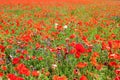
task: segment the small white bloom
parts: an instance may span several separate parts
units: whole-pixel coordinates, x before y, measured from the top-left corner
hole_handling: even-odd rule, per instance
[[[55,28],[57,28],[58,24],[59,23],[55,23]]]
[[[58,26],[58,23],[55,23],[55,26]]]
[[[114,55],[116,54],[111,54],[112,57],[116,56]]]
[[[64,25],[63,28],[66,29],[69,27],[66,25]]]
[[[52,68],[54,69],[58,66],[56,64],[52,64]]]

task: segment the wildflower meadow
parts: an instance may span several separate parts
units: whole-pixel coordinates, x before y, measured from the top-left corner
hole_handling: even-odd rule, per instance
[[[120,0],[0,0],[0,80],[120,80]]]

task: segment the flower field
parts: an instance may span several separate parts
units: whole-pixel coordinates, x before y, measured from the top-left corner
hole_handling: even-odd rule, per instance
[[[120,80],[120,1],[118,0],[60,0],[0,0],[0,80]]]

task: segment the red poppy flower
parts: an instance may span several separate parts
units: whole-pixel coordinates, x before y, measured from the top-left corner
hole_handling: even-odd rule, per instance
[[[21,77],[17,77],[16,80],[25,80]]]
[[[73,54],[77,51],[75,49],[71,49],[70,52],[70,54]]]
[[[80,21],[78,22],[79,26],[82,26],[83,25],[82,21]]]
[[[116,53],[117,54],[112,54],[110,53],[108,57],[111,59],[115,59],[120,60],[120,54]]]
[[[12,64],[16,64],[20,62],[20,58],[15,58],[12,60]]]
[[[32,41],[32,39],[30,35],[23,35],[21,38],[22,41],[28,42]]]
[[[39,43],[36,43],[36,49],[39,49],[41,46]]]
[[[32,76],[37,77],[35,76],[39,76],[39,72],[37,71],[32,71]]]
[[[70,39],[72,39],[76,37],[75,33],[74,35],[73,33],[70,37]]]
[[[67,77],[65,76],[60,76],[54,75],[53,78],[53,80],[67,80]]]
[[[80,78],[80,80],[88,80],[86,76],[84,75],[83,74]]]
[[[28,51],[26,50],[22,50],[22,54],[28,54]]]
[[[85,62],[79,62],[76,66],[79,68],[83,68],[87,66],[87,63]]]
[[[99,40],[101,38],[99,34],[96,34],[95,36],[96,40]]]
[[[25,80],[21,77],[19,77],[14,74],[11,74],[11,73],[7,75],[8,79],[11,80]]]
[[[81,53],[83,53],[87,50],[82,46],[84,45],[78,44],[75,45],[76,52],[75,56],[76,58],[80,58]]]
[[[1,66],[2,70],[6,71],[7,69],[7,67],[5,66]]]
[[[99,53],[98,52],[94,52],[92,55],[92,57],[97,58],[95,57],[99,57]]]
[[[43,57],[41,55],[38,59],[39,61],[43,60]]]
[[[83,35],[82,40],[86,42],[87,41],[87,37],[85,35],[84,37]]]
[[[21,51],[22,50],[18,49],[17,48],[16,53],[20,53]]]
[[[0,77],[2,77],[4,75],[1,71],[0,73]]]
[[[110,62],[109,64],[110,66],[114,66],[114,67],[118,64],[115,62]]]
[[[36,58],[36,56],[32,56],[32,59],[35,60]]]
[[[118,69],[116,70],[115,71],[116,74],[120,74],[120,69]]]
[[[120,80],[120,76],[116,76],[114,80]]]
[[[80,58],[81,54],[80,52],[76,52],[75,55],[76,58]]]
[[[24,59],[24,56],[22,55],[19,56],[20,59]]]
[[[75,46],[76,43],[74,42],[72,42],[68,45],[71,46]]]
[[[9,74],[7,75],[8,79],[12,80],[16,80],[17,77],[13,74]]]
[[[23,75],[29,76],[30,74],[30,73],[29,69],[25,68],[23,68],[18,72],[21,74],[25,74]]]
[[[77,44],[76,43],[75,48],[78,52],[84,53],[86,51],[82,44]]]
[[[5,50],[5,46],[1,45],[0,46],[1,53],[2,52],[6,51]]]
[[[74,69],[74,71],[73,71],[76,76],[79,72],[78,69]]]
[[[26,67],[24,64],[18,64],[20,65],[16,65],[18,66],[14,69],[17,70],[19,74],[23,74],[27,76],[31,75],[30,74],[30,70],[27,68]]]
[[[20,24],[19,20],[16,20],[16,25],[19,26],[20,26]]]
[[[101,70],[103,66],[102,64],[97,64],[96,67],[97,70]]]
[[[109,47],[112,48],[112,41],[108,41]]]
[[[3,28],[2,24],[1,26],[0,24],[0,30],[4,29]]]

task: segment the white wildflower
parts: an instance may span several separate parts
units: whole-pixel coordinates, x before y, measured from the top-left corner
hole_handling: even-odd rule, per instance
[[[64,25],[63,28],[66,29],[69,27],[66,25]]]
[[[58,66],[56,64],[52,64],[52,68],[54,69]]]
[[[58,23],[55,23],[55,28],[59,27],[58,26]]]

